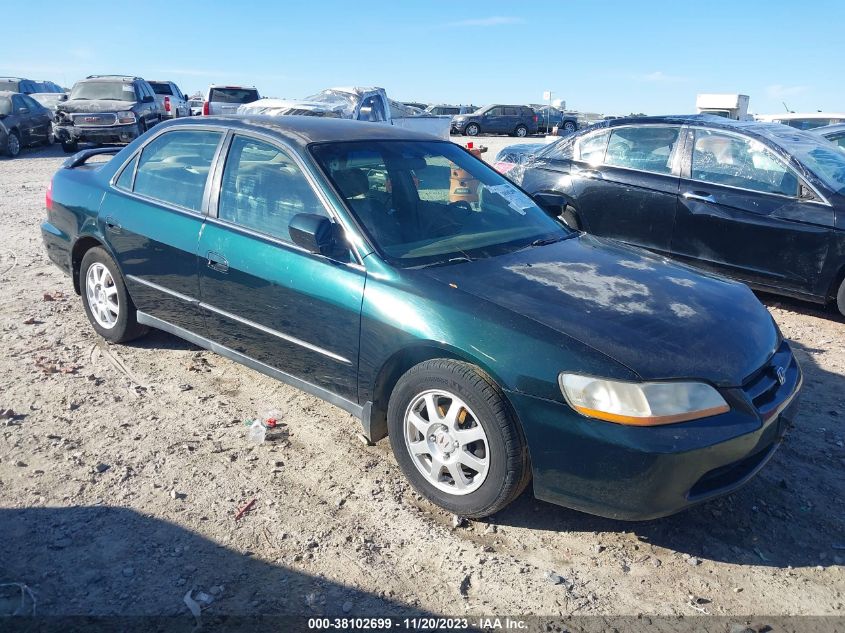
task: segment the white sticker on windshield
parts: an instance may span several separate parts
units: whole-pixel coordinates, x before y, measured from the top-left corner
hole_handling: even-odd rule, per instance
[[[488,191],[499,195],[506,200],[515,211],[521,215],[526,215],[526,209],[532,208],[533,204],[530,198],[518,190],[506,184],[491,186],[487,187]]]

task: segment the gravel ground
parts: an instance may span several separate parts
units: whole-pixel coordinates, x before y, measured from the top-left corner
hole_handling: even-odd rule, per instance
[[[357,441],[358,423],[347,414],[304,393],[158,331],[130,345],[107,345],[90,328],[69,280],[46,259],[39,234],[45,188],[64,157],[57,148],[26,149],[18,160],[0,159],[0,463],[0,583],[19,582],[30,586],[40,614],[155,614],[191,616],[183,599],[187,592],[210,614],[358,614],[426,612],[448,614],[796,614],[843,615],[845,432],[845,322],[815,306],[761,297],[793,346],[806,374],[802,410],[784,445],[760,475],[738,493],[662,520],[632,524],[605,520],[536,501],[529,490],[509,508],[487,520],[453,526],[453,519],[414,494],[400,473],[385,440],[370,448]],[[285,424],[271,441],[257,447],[247,444],[244,420],[270,407],[281,410]],[[489,160],[511,138],[482,139]],[[0,591],[0,614],[11,612],[16,595]],[[254,499],[254,505],[237,521],[234,513]]]

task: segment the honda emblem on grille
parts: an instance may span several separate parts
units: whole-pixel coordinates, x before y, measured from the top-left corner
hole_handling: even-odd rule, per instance
[[[784,367],[778,366],[775,371],[778,382],[781,385],[785,384],[786,378],[786,371]]]

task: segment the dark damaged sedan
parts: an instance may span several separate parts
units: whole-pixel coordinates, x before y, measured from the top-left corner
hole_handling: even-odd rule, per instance
[[[826,304],[835,304],[845,316],[845,154],[820,136],[780,124],[730,120],[719,116],[693,115],[617,119],[585,130],[552,145],[502,151],[495,166],[558,212],[571,227],[656,251],[748,283],[761,290]]]
[[[532,481],[536,497],[592,513],[624,519],[656,518],[739,488],[771,458],[795,413],[802,372],[769,314],[746,287],[613,242],[569,230],[498,173],[457,145],[392,127],[307,117],[208,118],[164,123],[120,151],[106,164],[86,164],[90,151],[73,156],[52,180],[43,235],[50,258],[69,275],[94,330],[109,341],[126,342],[153,328],[164,330],[322,398],[360,418],[371,441],[388,436],[397,462],[414,487],[437,505],[462,516],[481,517],[502,509]],[[449,188],[456,169],[474,184],[469,193]]]

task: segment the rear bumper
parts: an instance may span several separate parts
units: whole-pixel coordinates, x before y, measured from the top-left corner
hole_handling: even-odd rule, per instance
[[[49,259],[67,274],[72,275],[71,250],[72,248],[70,236],[59,228],[48,221],[41,224],[41,232],[43,240]]]
[[[128,142],[140,136],[141,132],[139,125],[135,124],[114,126],[94,127],[57,125],[53,126],[55,138],[61,142],[83,142],[88,141],[101,143],[112,142]]]
[[[753,478],[777,450],[785,432],[795,418],[802,379],[799,366],[793,364],[777,402],[767,403],[762,412],[747,399],[741,389],[725,390],[731,412],[696,421],[657,427],[631,427],[585,418],[564,404],[511,392],[508,396],[523,423],[532,460],[535,497],[588,513],[623,520],[647,520],[670,515],[696,504],[733,492]]]

